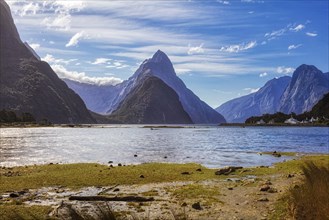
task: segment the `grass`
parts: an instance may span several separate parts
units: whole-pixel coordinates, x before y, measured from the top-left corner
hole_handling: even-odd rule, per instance
[[[205,205],[210,205],[213,203],[221,203],[221,202],[218,198],[219,194],[220,196],[219,190],[218,188],[209,186],[208,187],[198,184],[189,184],[172,191],[172,194],[180,200],[183,201],[189,200],[190,201],[203,201]]]
[[[295,185],[281,198],[275,204],[275,211],[269,218],[273,220],[290,219],[329,219],[329,161],[328,156],[323,156],[317,157],[311,156],[313,157],[308,157],[301,161],[293,161],[289,162],[293,165],[292,169],[298,167],[305,177],[303,182],[299,185]],[[281,164],[281,169],[285,168],[284,164]]]
[[[34,189],[42,187],[57,186],[62,186],[74,189],[91,186],[107,186],[119,184],[122,185],[143,184],[152,183],[182,181],[198,181],[222,178],[228,178],[228,175],[216,176],[213,169],[209,169],[197,164],[190,163],[186,164],[151,163],[110,168],[109,166],[105,165],[89,163],[82,163],[80,164],[59,164],[5,168],[0,169],[0,194],[9,191],[14,191],[26,189]],[[297,159],[279,163],[274,166],[269,168],[263,167],[245,169],[246,172],[241,173],[241,170],[232,173],[239,176],[252,175],[260,176],[280,173],[285,174],[301,172],[301,166],[308,161],[313,161],[316,165],[329,166],[329,155],[322,155],[320,156],[305,156]],[[182,175],[183,172],[188,172],[190,175]],[[195,171],[200,168],[202,172]],[[142,174],[145,178],[139,178]]]
[[[1,179],[0,192],[21,190],[25,188],[33,189],[42,187],[55,186],[63,186],[75,189],[90,186],[107,186],[119,184],[122,185],[141,184],[162,182],[185,181],[196,181],[217,178],[214,173],[214,170],[205,168],[197,164],[177,164],[155,163],[143,164],[135,166],[134,165],[111,168],[105,165],[87,163],[85,164],[60,164],[34,166],[16,167],[12,168],[0,169],[0,177]],[[181,172],[189,172],[191,175],[182,175]],[[202,172],[195,171],[201,167]],[[8,172],[12,174],[11,176],[7,176]],[[139,178],[142,174],[145,178]]]
[[[37,220],[46,219],[51,219],[48,215],[52,210],[52,208],[47,206],[27,206],[19,205],[7,204],[3,204],[1,205],[0,206],[0,219],[5,220],[11,220],[15,219],[19,220],[28,219],[33,219]]]
[[[305,176],[305,180],[301,186],[292,188],[290,191],[289,204],[289,214],[295,219],[329,219],[329,166],[318,166],[311,162],[308,162],[302,169]]]

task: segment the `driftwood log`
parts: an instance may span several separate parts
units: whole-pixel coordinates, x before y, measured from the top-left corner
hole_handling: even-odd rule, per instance
[[[145,202],[154,201],[154,199],[153,197],[145,198],[147,197],[131,196],[127,196],[121,197],[115,196],[117,197],[99,196],[71,196],[70,195],[69,200],[86,201],[115,201],[134,202]]]

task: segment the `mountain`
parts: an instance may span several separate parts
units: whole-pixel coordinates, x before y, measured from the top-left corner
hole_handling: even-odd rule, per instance
[[[136,91],[135,88],[143,83],[147,77],[153,76],[158,78],[177,93],[180,102],[183,108],[192,120],[193,123],[200,124],[213,124],[226,122],[225,121],[224,117],[217,112],[197,97],[192,91],[188,89],[184,83],[176,74],[173,66],[167,55],[159,49],[153,56],[152,58],[145,60],[131,77],[123,82],[112,87],[107,87],[108,91],[105,94],[101,92],[101,88],[98,86],[99,92],[94,92],[95,96],[91,94],[90,90],[84,85],[83,88],[78,88],[70,83],[67,84],[78,93],[84,100],[90,108],[98,113],[105,113],[110,114],[118,109],[121,103],[125,101],[125,100],[132,91]],[[98,103],[102,100],[105,104],[100,108],[89,100],[94,98]],[[83,93],[88,93],[88,99]],[[107,108],[103,107],[107,106]]]
[[[323,116],[329,119],[329,93],[327,93],[318,101],[316,105],[314,105],[312,109],[308,114],[314,117],[323,117]]]
[[[189,124],[193,123],[191,119],[184,109],[176,92],[159,78],[152,76],[146,76],[127,96],[120,104],[119,106],[108,118],[119,123],[142,124]]]
[[[280,106],[281,97],[288,85],[292,78],[288,76],[283,76],[285,77],[275,78],[269,81],[261,88],[257,92],[244,96],[231,100],[223,104],[219,107],[215,109],[223,115],[228,122],[237,123],[244,122],[248,118],[252,116],[256,116],[261,115],[265,113],[274,113],[278,111]]]
[[[280,104],[280,111],[285,113],[289,113],[293,112],[297,114],[300,114],[306,111],[310,111],[315,104],[323,97],[323,95],[329,91],[329,83],[327,75],[323,73],[314,66],[308,65],[303,64],[296,69],[293,74],[292,79],[290,83],[283,94]]]
[[[272,114],[276,112],[281,112],[287,114],[293,113],[300,114],[306,111],[310,111],[315,104],[323,97],[323,95],[329,91],[329,73],[323,73],[315,67],[311,65],[307,65],[303,64],[295,70],[292,77],[285,76],[278,79],[273,79],[267,82],[260,90],[255,93],[228,101],[215,109],[226,118],[228,122],[243,122],[248,118],[252,116],[260,116],[264,114]]]
[[[12,17],[9,6],[2,0],[0,0],[1,19],[0,20],[1,60],[0,69],[0,109],[10,110],[19,113],[26,112],[30,113],[38,120],[46,119],[51,122],[56,123],[94,123],[95,121],[90,114],[81,98],[64,83],[56,74],[46,62],[41,61],[32,48],[23,43],[20,38]]]
[[[112,102],[119,93],[121,89],[117,86],[109,85],[99,85],[84,83],[79,82],[63,78],[65,79],[62,79],[68,86],[70,88],[74,91],[82,98],[86,105],[88,109],[94,112],[96,112],[100,114],[105,114],[108,110],[109,106],[111,106]]]

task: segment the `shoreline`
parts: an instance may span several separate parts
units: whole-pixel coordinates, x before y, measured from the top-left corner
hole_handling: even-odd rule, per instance
[[[101,128],[112,128],[124,126],[140,126],[140,128],[153,129],[172,128],[178,129],[186,128],[209,127],[329,127],[329,124],[283,124],[285,123],[279,124],[256,124],[234,123],[210,124],[153,124],[155,125],[149,124],[51,124],[47,125],[35,123],[0,123],[0,128],[31,128],[54,127],[59,128],[57,127],[64,128],[96,128],[94,127]]]
[[[79,212],[87,214],[94,210],[96,204],[103,205],[110,204],[112,210],[116,215],[118,219],[125,219],[129,216],[138,216],[138,219],[148,219],[145,213],[153,218],[166,219],[171,219],[173,212],[181,216],[188,213],[188,219],[226,219],[234,216],[238,218],[245,217],[252,219],[271,218],[276,215],[284,214],[281,200],[286,194],[288,189],[301,181],[304,177],[300,168],[307,160],[323,166],[329,165],[329,154],[304,155],[288,161],[277,163],[272,166],[262,166],[231,169],[230,172],[217,175],[215,174],[222,168],[210,169],[197,164],[160,164],[156,163],[124,166],[119,166],[96,164],[53,164],[33,166],[25,166],[0,169],[0,175],[2,182],[0,189],[0,211],[6,214],[9,220],[15,210],[22,209],[21,216],[29,216],[29,211],[46,210],[41,212],[42,216],[53,214],[55,210],[62,215],[67,215],[68,206],[74,207]],[[104,198],[108,200],[112,198],[127,199],[148,199],[144,202],[128,201],[112,201],[104,202]],[[91,198],[97,200],[93,202],[84,200]],[[75,198],[82,199],[83,201],[75,200]]]

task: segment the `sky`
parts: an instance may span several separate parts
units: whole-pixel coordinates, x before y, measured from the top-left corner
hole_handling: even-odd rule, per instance
[[[14,20],[22,40],[28,43],[36,52],[42,60],[47,61],[61,78],[67,78],[83,82],[101,85],[114,85],[129,78],[143,61],[151,57],[159,49],[166,53],[172,61],[177,74],[193,92],[212,107],[216,107],[227,101],[256,91],[269,80],[279,76],[290,75],[301,63],[314,65],[323,72],[328,72],[328,41],[329,17],[328,12],[329,4],[327,0],[179,0],[127,1],[109,0],[105,1],[89,0],[85,1],[71,0],[60,1],[54,0],[43,1],[27,0],[5,0],[11,8]]]

